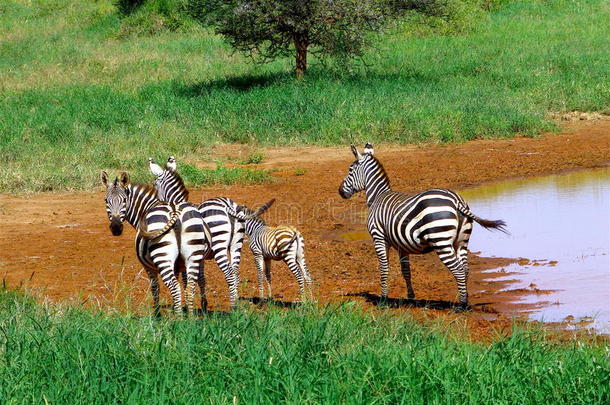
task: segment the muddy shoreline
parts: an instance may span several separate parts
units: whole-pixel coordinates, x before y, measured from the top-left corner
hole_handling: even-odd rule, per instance
[[[117,238],[110,236],[101,189],[95,192],[47,193],[20,196],[0,194],[0,219],[4,225],[0,237],[0,275],[9,288],[25,286],[39,297],[56,302],[70,300],[116,307],[124,305],[126,297],[133,302],[148,301],[148,287],[133,250],[133,229],[127,229],[123,236]],[[379,289],[376,259],[370,241],[346,239],[336,236],[342,233],[367,231],[357,214],[365,209],[363,195],[344,201],[336,193],[352,157],[348,148],[287,147],[283,148],[256,148],[266,155],[265,161],[256,167],[273,168],[277,181],[267,185],[218,187],[191,191],[191,201],[197,202],[215,196],[226,196],[253,207],[275,197],[279,203],[267,216],[269,223],[290,223],[298,227],[305,237],[307,260],[315,281],[314,294],[320,303],[353,300],[366,308],[374,305]],[[519,137],[506,140],[479,140],[457,145],[378,145],[376,153],[388,172],[394,189],[409,193],[432,187],[446,187],[458,190],[493,181],[555,173],[563,171],[606,166],[610,163],[610,119],[568,123],[561,134],[549,134],[534,138]],[[452,322],[463,322],[472,337],[476,339],[509,329],[515,312],[514,297],[531,291],[504,291],[508,282],[494,281],[494,274],[506,277],[506,266],[522,258],[518,251],[513,258],[487,258],[472,254],[469,288],[473,311],[459,315],[446,309],[455,300],[456,290],[453,278],[434,255],[412,256],[413,284],[418,301],[409,303],[396,301],[397,311],[410,311],[416,319],[442,318]],[[296,285],[285,266],[274,263],[273,288],[276,300],[286,303],[294,302],[298,296]],[[212,309],[226,310],[226,285],[215,264],[207,261],[208,296]],[[243,280],[240,294],[244,297],[256,297],[255,271],[249,251],[245,247],[241,269]],[[407,295],[396,256],[393,252],[389,279],[390,297],[397,299]],[[239,157],[249,154],[251,147],[218,145],[213,153],[219,156]],[[473,232],[487,232],[476,226]],[[497,269],[495,273],[482,273],[493,268]],[[478,247],[471,245],[471,251],[476,252]],[[499,211],[494,219],[503,217]]]

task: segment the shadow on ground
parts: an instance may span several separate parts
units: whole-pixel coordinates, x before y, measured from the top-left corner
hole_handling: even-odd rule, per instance
[[[344,296],[351,297],[359,297],[363,298],[368,302],[376,306],[392,308],[425,308],[432,309],[461,311],[468,310],[472,310],[472,306],[464,306],[456,302],[437,300],[408,299],[404,298],[390,298],[382,299],[381,296],[367,292],[360,292],[358,293],[352,293],[344,294]]]
[[[239,297],[240,300],[248,301],[254,305],[263,306],[269,305],[284,308],[294,308],[298,307],[303,304],[300,302],[280,301],[272,299],[267,299],[256,297]]]

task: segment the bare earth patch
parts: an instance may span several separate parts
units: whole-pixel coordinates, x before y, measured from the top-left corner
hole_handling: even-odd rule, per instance
[[[27,286],[42,297],[53,301],[74,300],[118,307],[128,298],[136,302],[149,299],[147,283],[135,256],[133,244],[134,231],[128,227],[123,237],[113,237],[109,231],[101,189],[95,192],[37,194],[24,196],[0,195],[0,220],[3,224],[0,236],[0,276],[9,287]],[[354,299],[366,306],[374,304],[379,291],[377,261],[370,242],[359,238],[343,238],[344,233],[366,231],[362,214],[365,208],[363,195],[342,201],[337,191],[352,159],[348,147],[256,148],[264,153],[266,159],[258,166],[276,169],[277,182],[265,185],[198,189],[191,192],[191,201],[196,202],[216,196],[227,196],[240,203],[256,206],[274,197],[278,201],[266,216],[270,224],[289,223],[299,227],[305,238],[307,259],[315,281],[314,294],[320,303]],[[457,145],[378,145],[376,152],[388,171],[394,189],[409,193],[432,187],[459,189],[506,178],[539,175],[574,169],[607,166],[610,162],[610,120],[601,119],[596,121],[580,120],[569,122],[562,134],[504,140],[480,140]],[[510,329],[510,316],[520,309],[513,303],[516,295],[533,291],[501,291],[507,283],[495,281],[493,274],[482,274],[483,270],[497,268],[498,275],[506,276],[501,268],[520,259],[520,252],[514,252],[514,259],[488,258],[471,255],[471,277],[469,289],[474,310],[464,315],[451,312],[447,307],[456,297],[456,288],[451,275],[434,255],[412,256],[413,281],[417,299],[416,303],[389,302],[421,319],[441,318],[464,323],[474,338],[481,338]],[[298,296],[297,286],[285,266],[277,263],[273,271],[273,291],[278,302],[294,302]],[[226,286],[220,272],[212,262],[206,262],[210,305],[215,309],[227,309]],[[255,271],[250,252],[244,247],[241,297],[256,297]],[[391,257],[390,298],[406,297],[406,291],[395,253]],[[219,156],[247,156],[252,150],[218,146],[213,153]],[[474,232],[488,232],[475,225]],[[502,212],[497,212],[494,219],[502,218]]]

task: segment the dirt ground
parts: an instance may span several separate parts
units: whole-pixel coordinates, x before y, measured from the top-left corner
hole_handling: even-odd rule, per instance
[[[72,300],[110,307],[121,307],[127,298],[134,303],[150,301],[146,279],[136,259],[133,244],[134,230],[127,226],[122,237],[113,237],[109,231],[101,186],[96,192],[46,193],[21,196],[0,195],[0,219],[3,223],[0,238],[0,276],[9,288],[26,287],[40,297],[54,302]],[[257,206],[272,198],[278,199],[266,216],[270,224],[289,223],[300,228],[306,242],[306,256],[314,281],[314,296],[321,303],[353,299],[366,307],[374,304],[380,292],[377,262],[371,243],[366,237],[363,213],[365,206],[363,194],[344,201],[338,196],[338,188],[353,158],[348,148],[289,147],[262,149],[266,160],[255,167],[272,168],[277,181],[267,185],[216,187],[191,191],[191,201],[196,202],[216,196],[227,196],[240,203]],[[610,120],[605,117],[594,121],[578,121],[565,124],[562,134],[548,134],[534,139],[521,137],[508,140],[479,140],[457,145],[411,145],[407,146],[379,145],[375,151],[389,174],[394,189],[409,193],[432,187],[445,187],[459,190],[486,182],[509,178],[540,175],[575,169],[607,166],[610,162]],[[456,300],[456,288],[452,277],[433,254],[412,257],[412,275],[417,301],[408,303],[391,300],[389,304],[410,312],[418,319],[440,318],[463,324],[472,336],[491,335],[510,328],[510,318],[520,308],[512,303],[519,291],[499,291],[507,286],[494,280],[494,274],[482,274],[482,270],[498,268],[497,275],[504,275],[502,267],[521,258],[518,251],[512,259],[485,258],[472,254],[469,288],[473,310],[464,314],[457,314],[447,308]],[[273,291],[278,306],[288,305],[298,299],[297,287],[285,265],[276,263],[273,272]],[[214,262],[206,262],[210,307],[221,310],[227,309],[226,284]],[[255,270],[249,250],[244,246],[241,296],[250,300],[257,295]],[[392,253],[390,280],[390,298],[406,297],[406,291],[396,255]],[[252,148],[221,144],[213,153],[219,156],[244,157]],[[487,232],[477,225],[473,232]],[[494,219],[502,218],[502,212],[498,212]]]

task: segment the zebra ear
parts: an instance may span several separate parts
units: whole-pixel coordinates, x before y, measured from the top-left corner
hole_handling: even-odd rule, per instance
[[[121,173],[119,176],[120,185],[123,187],[127,187],[125,186],[129,183],[130,177],[129,179],[129,174],[126,172],[121,172]]]
[[[102,170],[100,176],[101,181],[104,186],[108,187],[108,175],[106,171]]]
[[[362,158],[362,155],[358,152],[357,148],[353,145],[351,145],[351,150],[355,157],[359,160],[363,159]]]
[[[365,155],[366,154],[369,154],[373,155],[374,153],[373,145],[370,143],[366,143],[364,150]]]

